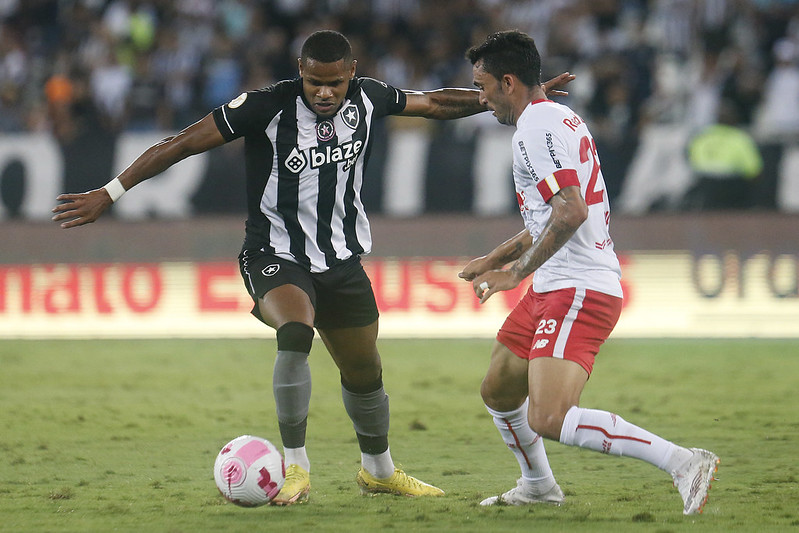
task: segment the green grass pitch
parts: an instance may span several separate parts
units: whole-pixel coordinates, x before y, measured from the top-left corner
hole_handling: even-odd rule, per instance
[[[392,412],[391,448],[395,461],[411,474],[445,489],[444,498],[420,500],[389,496],[361,497],[354,480],[359,458],[356,439],[341,403],[338,373],[319,341],[310,356],[314,382],[308,437],[312,469],[311,502],[303,506],[244,509],[225,502],[215,488],[211,468],[219,448],[232,438],[249,432],[279,442],[271,391],[271,369],[276,345],[268,340],[5,341],[0,345],[0,531],[35,532],[147,531],[151,532],[354,531],[776,531],[799,530],[799,420],[796,387],[799,370],[799,344],[788,340],[610,340],[602,349],[581,405],[606,409],[678,443],[712,449],[723,459],[703,516],[683,517],[681,501],[668,475],[641,461],[604,455],[547,442],[552,467],[568,500],[562,507],[479,508],[479,500],[514,486],[519,467],[500,439],[477,394],[491,344],[489,340],[385,340],[380,342]]]

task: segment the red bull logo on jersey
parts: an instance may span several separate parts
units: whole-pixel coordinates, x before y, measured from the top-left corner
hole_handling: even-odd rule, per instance
[[[561,122],[575,132],[579,126],[585,122],[577,115],[575,114],[570,118],[565,119]]]

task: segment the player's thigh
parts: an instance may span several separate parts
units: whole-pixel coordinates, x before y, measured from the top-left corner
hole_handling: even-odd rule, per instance
[[[301,322],[313,327],[315,316],[315,305],[316,297],[311,273],[304,267],[280,257],[255,250],[244,250],[239,257],[240,272],[246,287],[254,302],[252,314],[261,321],[276,329],[288,322]]]
[[[316,314],[315,319],[317,328],[326,330],[368,327],[377,321],[379,314],[371,282],[363,268],[359,257],[355,256],[322,273],[314,275],[313,279],[316,298]]]
[[[375,382],[382,374],[381,362],[376,343],[378,328],[378,322],[377,321],[365,326],[346,328],[318,328],[319,334],[345,380],[354,385],[365,385]]]
[[[511,411],[521,406],[527,396],[528,364],[527,360],[517,355],[502,343],[495,341],[492,350],[491,358],[488,369],[481,385],[481,395],[487,406],[499,411]]]
[[[296,285],[286,284],[271,289],[258,300],[258,310],[263,321],[276,329],[289,322],[300,322],[312,326],[314,322],[314,309],[308,294],[302,289]]]

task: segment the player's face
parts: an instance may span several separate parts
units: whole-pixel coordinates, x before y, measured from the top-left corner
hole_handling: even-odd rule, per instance
[[[508,95],[503,91],[502,82],[484,70],[482,60],[478,60],[473,67],[473,81],[475,86],[480,90],[479,97],[479,101],[493,111],[494,115],[501,124],[514,125],[512,118],[512,108]]]
[[[343,59],[333,63],[323,63],[310,58],[305,61],[299,60],[299,73],[302,78],[304,96],[314,112],[319,116],[325,118],[332,117],[339,110],[348,90],[350,81],[355,75],[356,60],[346,64]]]

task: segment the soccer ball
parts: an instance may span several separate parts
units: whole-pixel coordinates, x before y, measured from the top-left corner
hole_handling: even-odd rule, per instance
[[[285,468],[282,456],[276,447],[267,440],[256,436],[244,435],[229,442],[219,452],[214,465],[214,480],[221,494],[232,503],[245,507],[256,507],[270,502],[279,492],[285,482]]]

